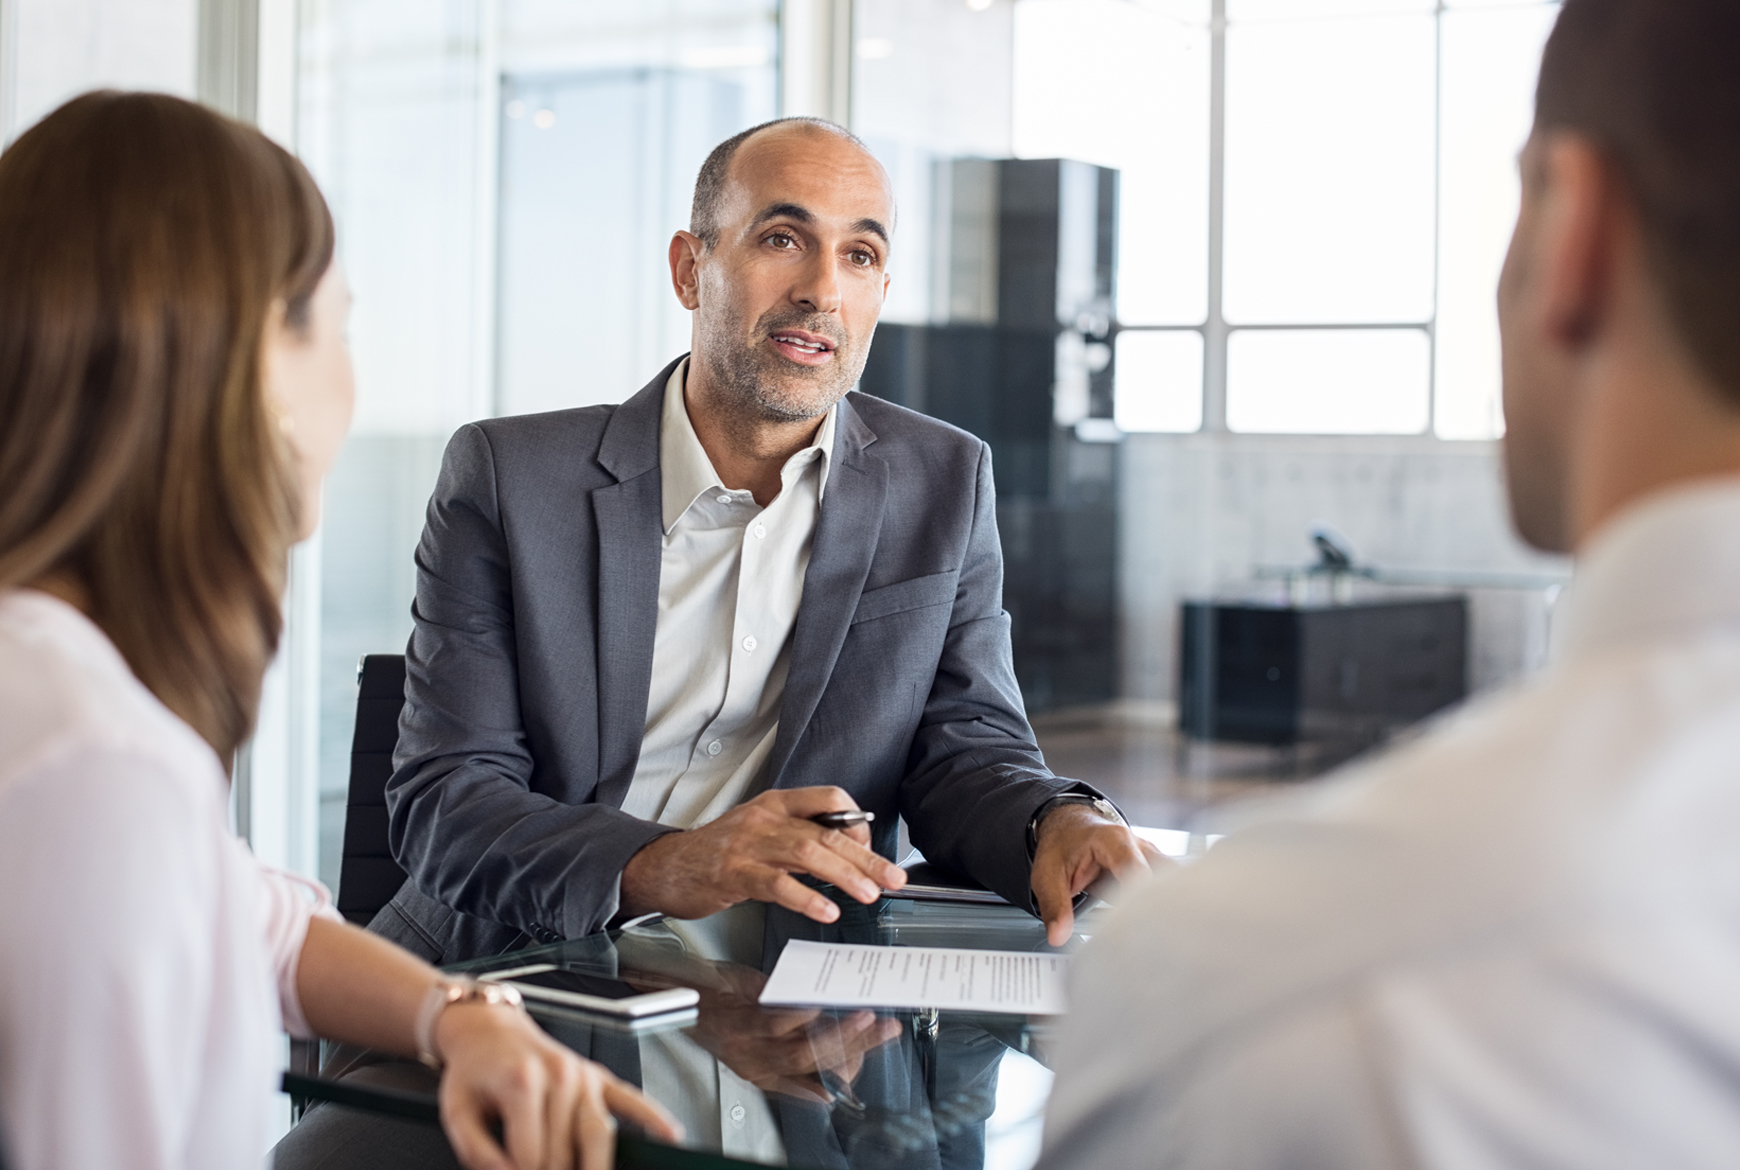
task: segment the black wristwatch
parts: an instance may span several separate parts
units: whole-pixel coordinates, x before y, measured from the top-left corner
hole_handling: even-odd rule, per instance
[[[1041,804],[1029,822],[1026,835],[1027,847],[1030,863],[1036,854],[1037,846],[1037,831],[1044,818],[1062,804],[1082,804],[1090,806],[1099,815],[1108,820],[1127,827],[1128,822],[1117,808],[1107,799],[1087,793],[1073,792],[1058,795]]]

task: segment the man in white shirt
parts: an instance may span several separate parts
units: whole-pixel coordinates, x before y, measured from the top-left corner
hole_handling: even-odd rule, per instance
[[[1201,863],[1142,885],[1082,953],[1059,1049],[1042,1165],[1047,1168],[1686,1167],[1740,1167],[1740,327],[1740,7],[1727,0],[1567,0],[1543,60],[1534,133],[1521,157],[1523,205],[1500,289],[1509,484],[1517,529],[1537,547],[1576,552],[1579,565],[1554,666],[1528,685],[1460,712],[1414,744],[1370,762],[1236,831]]]
[[[963,431],[852,390],[862,369],[888,285],[894,206],[889,178],[859,140],[816,119],[785,119],[741,134],[715,148],[698,178],[690,227],[670,241],[673,291],[694,316],[693,348],[622,405],[484,421],[461,429],[449,446],[418,552],[418,591],[395,773],[387,789],[394,852],[411,879],[372,925],[412,949],[444,961],[595,931],[646,912],[710,921],[705,950],[760,961],[760,907],[772,903],[828,924],[841,912],[806,876],[867,904],[905,880],[891,858],[901,817],[923,853],[1042,915],[1059,941],[1070,933],[1072,899],[1101,874],[1144,872],[1149,852],[1091,787],[1050,774],[1033,739],[1014,680],[988,447]],[[876,816],[870,827],[823,828],[813,816],[862,808]]]

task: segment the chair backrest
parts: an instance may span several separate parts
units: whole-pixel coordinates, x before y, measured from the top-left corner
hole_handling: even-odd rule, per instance
[[[395,895],[407,877],[392,856],[388,842],[388,815],[383,790],[393,771],[392,757],[398,736],[398,721],[404,702],[405,664],[404,655],[373,654],[364,656],[359,666],[359,689],[352,751],[337,907],[347,920],[365,926]]]

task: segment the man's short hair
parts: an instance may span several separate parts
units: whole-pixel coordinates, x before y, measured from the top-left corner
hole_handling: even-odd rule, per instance
[[[752,136],[771,127],[792,123],[803,123],[837,135],[869,153],[863,141],[844,127],[822,118],[806,116],[790,116],[776,119],[756,125],[723,141],[710,152],[698,173],[691,209],[690,232],[702,240],[707,249],[715,247],[719,237],[718,213],[731,162],[740,146]]]
[[[1639,214],[1649,264],[1664,293],[1670,315],[1691,356],[1734,402],[1740,405],[1740,4],[1733,0],[1567,0],[1545,49],[1537,93],[1536,130],[1573,130],[1591,139],[1621,172]]]

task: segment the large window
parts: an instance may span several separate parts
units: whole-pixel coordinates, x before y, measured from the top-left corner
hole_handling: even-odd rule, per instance
[[[1514,156],[1531,124],[1533,80],[1555,4],[1480,0],[1020,0],[1015,19],[1015,149],[1028,156],[1067,154],[1123,170],[1116,414],[1124,430],[1435,434],[1443,438],[1491,438],[1500,433],[1498,343],[1493,291],[1517,201]]]

